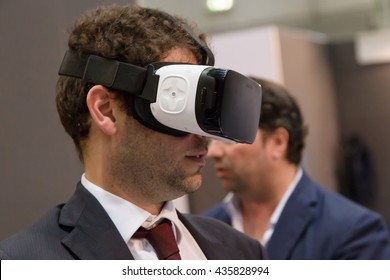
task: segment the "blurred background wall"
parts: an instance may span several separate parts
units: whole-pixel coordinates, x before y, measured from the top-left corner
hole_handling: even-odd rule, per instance
[[[56,114],[54,89],[57,78],[57,71],[66,47],[67,31],[74,20],[82,12],[99,4],[137,2],[145,6],[156,7],[191,19],[211,35],[211,44],[217,59],[216,66],[233,68],[246,74],[262,76],[285,84],[301,105],[309,130],[303,164],[313,179],[333,190],[342,192],[384,215],[386,220],[390,222],[390,174],[387,170],[390,158],[389,106],[390,102],[390,69],[389,0],[272,0],[236,0],[231,10],[223,12],[211,12],[207,9],[205,0],[80,1],[70,0],[0,1],[0,94],[2,98],[0,104],[0,239],[30,224],[50,207],[65,201],[73,191],[82,171],[72,141],[65,133]],[[366,182],[369,174],[374,175],[374,183],[363,185],[363,195],[355,197],[352,191],[345,186],[346,178],[339,175],[344,158],[354,152],[348,140],[356,135],[369,153],[371,172],[362,176],[360,182]],[[224,195],[210,161],[204,171],[204,183],[201,190],[185,198],[183,207],[189,211],[198,213],[220,200]]]

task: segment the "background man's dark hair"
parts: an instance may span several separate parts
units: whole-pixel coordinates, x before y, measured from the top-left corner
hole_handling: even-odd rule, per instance
[[[276,83],[263,79],[255,77],[249,77],[262,86],[262,99],[261,112],[259,126],[265,133],[272,132],[281,127],[286,129],[289,133],[288,148],[286,156],[287,160],[295,164],[300,164],[302,157],[302,153],[305,143],[304,141],[307,134],[307,128],[303,123],[302,115],[299,107],[296,101],[289,93],[286,88]]]

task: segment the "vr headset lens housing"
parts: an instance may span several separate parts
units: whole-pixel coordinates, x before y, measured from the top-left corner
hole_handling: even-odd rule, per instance
[[[259,123],[261,102],[261,89],[259,84],[236,72],[229,70],[227,73],[223,83],[223,88],[221,93],[222,97],[220,124],[219,124],[222,134],[236,141],[241,141],[249,143],[253,142],[255,138]]]
[[[191,133],[224,141],[252,143],[255,138],[259,123],[261,102],[261,88],[259,84],[235,71],[217,68],[205,65],[154,63],[145,68],[92,55],[82,59],[75,53],[68,51],[65,56],[59,71],[60,75],[76,77],[95,84],[100,84],[109,88],[126,92],[134,95],[134,107],[135,117],[142,123],[150,128],[160,132],[176,136],[181,136]]]

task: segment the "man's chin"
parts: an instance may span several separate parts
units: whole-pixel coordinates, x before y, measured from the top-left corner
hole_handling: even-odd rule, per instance
[[[196,191],[201,187],[202,181],[202,176],[199,171],[199,173],[196,174],[186,179],[183,185],[186,193],[191,193]]]
[[[234,187],[236,186],[233,186],[227,182],[223,180],[221,180],[221,184],[223,189],[224,189],[225,192],[235,192],[238,190]]]

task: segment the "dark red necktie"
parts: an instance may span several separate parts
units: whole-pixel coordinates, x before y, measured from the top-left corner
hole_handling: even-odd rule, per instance
[[[133,236],[133,238],[146,238],[156,251],[157,255],[160,260],[181,260],[178,247],[176,241],[172,228],[171,221],[165,218],[161,223],[149,230],[141,227],[137,230]]]

